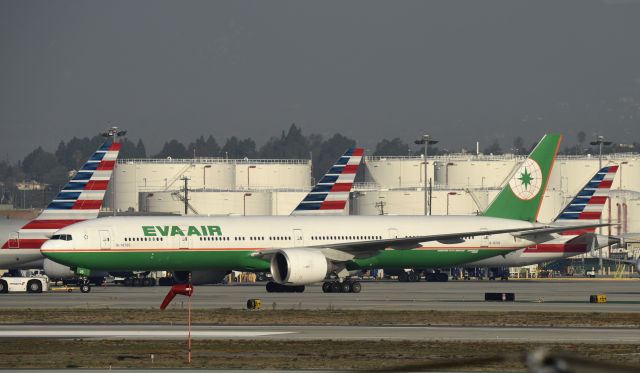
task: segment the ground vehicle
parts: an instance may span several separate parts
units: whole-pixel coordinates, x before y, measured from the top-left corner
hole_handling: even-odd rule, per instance
[[[49,287],[48,278],[45,276],[40,276],[36,277],[4,277],[0,278],[0,293],[17,292],[39,293],[48,291]]]

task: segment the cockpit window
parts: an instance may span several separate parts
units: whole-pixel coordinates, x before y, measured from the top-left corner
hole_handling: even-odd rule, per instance
[[[70,241],[72,240],[72,236],[68,234],[56,234],[58,235],[54,235],[50,238],[53,240],[61,240]]]

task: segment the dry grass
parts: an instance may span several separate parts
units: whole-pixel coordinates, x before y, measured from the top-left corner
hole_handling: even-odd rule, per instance
[[[525,352],[539,348],[539,344],[495,342],[488,343],[470,342],[361,341],[357,342],[333,341],[199,340],[193,342],[193,361],[190,367],[225,369],[346,369],[366,370],[397,367],[401,365],[430,364],[432,368],[442,369],[451,368],[471,370],[525,370],[522,357]],[[186,361],[186,345],[184,341],[121,341],[19,339],[15,340],[0,340],[1,359],[0,368],[109,368],[174,368],[189,367]],[[640,347],[635,345],[555,344],[545,346],[554,351],[562,351],[596,360],[639,366],[640,362]],[[495,360],[454,367],[449,363],[466,359],[484,359],[494,356],[510,358],[502,361]],[[150,361],[153,353],[155,362]]]
[[[210,310],[193,310],[193,324],[230,325],[341,325],[364,326],[399,325],[444,326],[529,326],[552,327],[615,327],[636,328],[640,327],[640,313],[610,313],[594,312],[590,313],[550,312],[501,312],[479,311],[425,311],[327,310],[268,310],[250,311],[230,309],[214,309]],[[19,310],[0,310],[0,323],[5,324],[39,323],[54,324],[182,324],[186,323],[186,311],[182,310],[102,309],[21,309]]]

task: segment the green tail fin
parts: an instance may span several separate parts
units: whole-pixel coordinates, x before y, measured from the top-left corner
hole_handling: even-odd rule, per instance
[[[541,140],[491,204],[482,215],[486,216],[528,221],[535,222],[539,211],[559,146],[563,136],[559,134],[547,134]]]

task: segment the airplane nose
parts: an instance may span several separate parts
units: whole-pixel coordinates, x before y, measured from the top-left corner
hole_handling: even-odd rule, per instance
[[[50,253],[58,251],[62,249],[66,249],[70,248],[64,245],[65,242],[61,240],[46,240],[42,245],[40,249],[40,252],[46,257],[48,257],[47,253]]]

